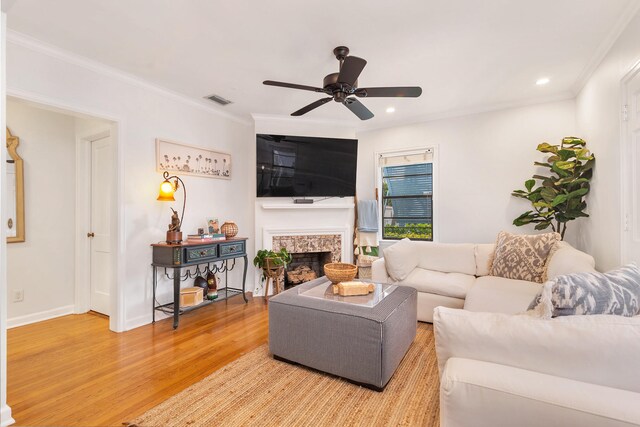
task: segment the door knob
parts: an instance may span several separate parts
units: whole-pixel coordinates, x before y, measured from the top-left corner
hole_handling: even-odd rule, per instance
[[[87,232],[87,237],[91,238],[96,236],[95,235],[93,232],[89,232],[88,234]]]

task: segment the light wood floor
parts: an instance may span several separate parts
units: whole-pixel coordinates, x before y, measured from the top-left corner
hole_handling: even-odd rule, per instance
[[[251,299],[246,305],[241,298],[237,297],[225,302],[216,303],[181,316],[179,327],[175,332],[169,319],[119,334],[108,331],[108,318],[95,314],[72,315],[8,330],[8,402],[18,426],[50,425],[73,426],[116,426],[130,420],[246,353],[267,342],[268,330],[267,305],[262,298]]]

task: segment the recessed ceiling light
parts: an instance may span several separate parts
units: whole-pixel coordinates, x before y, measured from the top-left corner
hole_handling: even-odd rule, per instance
[[[550,81],[550,79],[546,77],[542,78],[541,78],[536,81],[536,85],[540,86],[548,84]]]
[[[391,113],[395,112],[395,108],[393,107],[388,107],[386,110],[387,113]]]

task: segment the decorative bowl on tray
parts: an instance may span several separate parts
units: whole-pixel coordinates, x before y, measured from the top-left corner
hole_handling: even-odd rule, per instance
[[[345,263],[329,263],[324,265],[324,272],[326,276],[334,285],[340,282],[352,281],[355,277],[357,273],[358,268],[356,265]]]

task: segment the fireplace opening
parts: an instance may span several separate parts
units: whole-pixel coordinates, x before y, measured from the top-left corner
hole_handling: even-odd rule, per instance
[[[287,267],[285,274],[285,289],[304,283],[324,275],[324,264],[332,262],[332,253],[328,251],[323,252],[292,253],[292,261]]]

